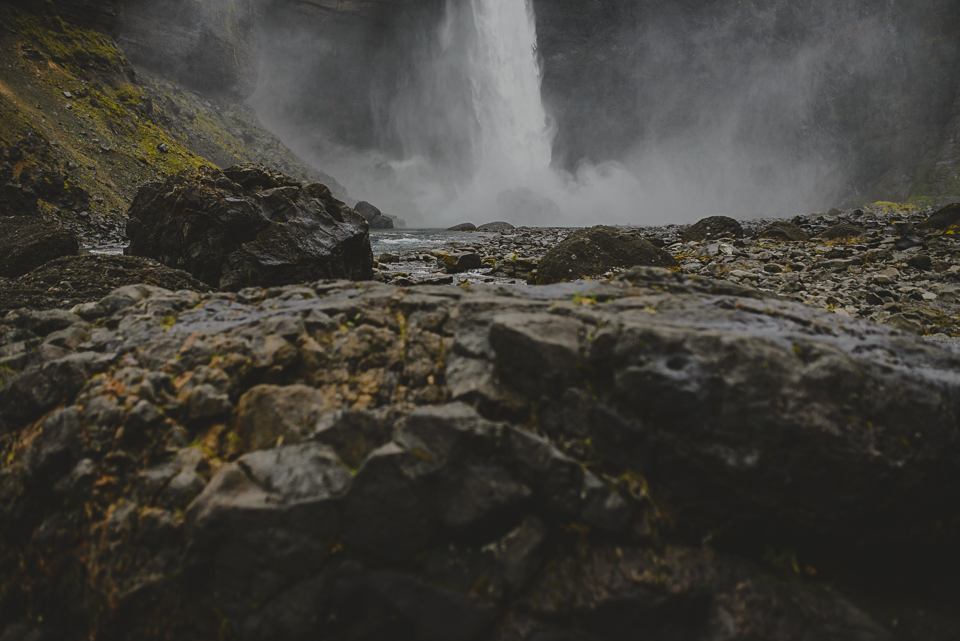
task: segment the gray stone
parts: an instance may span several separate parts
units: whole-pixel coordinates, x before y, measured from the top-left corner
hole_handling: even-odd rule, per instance
[[[327,556],[340,524],[338,501],[350,485],[351,475],[332,451],[318,444],[307,443],[250,453],[221,469],[189,507],[186,514],[187,564],[194,576],[211,590],[214,598],[231,615],[243,612],[311,570],[318,571]]]
[[[329,410],[324,395],[317,389],[303,385],[280,386],[262,385],[250,389],[240,400],[237,409],[237,431],[247,449],[262,449],[282,443],[293,444],[302,441],[314,431],[317,422]]]

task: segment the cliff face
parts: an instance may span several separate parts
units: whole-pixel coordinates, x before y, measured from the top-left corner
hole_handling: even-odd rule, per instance
[[[261,0],[215,0],[209,3],[198,0],[108,0],[101,2],[86,0],[49,0],[41,4],[30,0],[5,0],[7,4],[42,15],[56,15],[67,22],[96,30],[114,37],[130,62],[163,75],[190,88],[209,94],[243,97],[254,90],[258,65],[253,28]]]
[[[722,126],[730,131],[720,142],[755,155],[761,175],[765,155],[778,150],[796,158],[832,162],[845,178],[840,190],[849,201],[931,196],[930,190],[910,192],[911,185],[936,161],[956,167],[958,156],[942,148],[948,139],[960,68],[960,11],[955,3],[933,0],[881,3],[854,1],[815,6],[784,0],[773,2],[683,2],[600,0],[584,4],[561,0],[535,0],[544,76],[543,95],[558,123],[557,160],[569,166],[583,159],[625,158],[639,146],[668,144],[688,132],[707,138]],[[938,196],[947,197],[960,193],[955,186]]]
[[[123,3],[122,17],[118,26],[118,42],[133,62],[176,80],[186,86],[208,94],[225,94],[243,98],[255,90],[258,68],[253,27],[257,18],[256,2],[252,0],[218,0],[210,3],[197,0],[128,0]]]

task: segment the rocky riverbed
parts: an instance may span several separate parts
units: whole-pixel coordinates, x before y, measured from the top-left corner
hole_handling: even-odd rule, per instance
[[[682,272],[745,285],[791,300],[845,315],[886,323],[916,334],[946,337],[960,333],[960,309],[956,305],[960,291],[960,246],[949,219],[941,226],[922,227],[936,209],[882,204],[855,210],[797,217],[791,224],[798,234],[792,241],[782,231],[784,221],[769,219],[734,222],[741,233],[722,233],[716,238],[685,238],[689,226],[620,228],[620,233],[643,238],[664,249],[676,259]],[[532,228],[522,227],[494,232],[454,232],[406,230],[371,236],[379,263],[377,279],[397,285],[535,282],[537,268],[548,252],[576,230],[568,228]],[[461,270],[449,265],[449,257],[467,256],[471,268]],[[594,278],[612,278],[630,267],[612,267]],[[395,238],[407,236],[413,249],[405,249]],[[764,234],[770,228],[781,233]]]
[[[654,268],[637,268],[610,280],[544,286],[398,286],[334,281],[208,295],[132,285],[72,310],[10,312],[0,324],[5,363],[0,399],[0,619],[4,639],[487,639],[491,640],[748,639],[953,639],[960,631],[955,609],[960,462],[960,355],[900,330],[787,300],[751,287]]]

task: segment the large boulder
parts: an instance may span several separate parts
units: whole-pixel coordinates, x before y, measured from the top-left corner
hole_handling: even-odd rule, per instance
[[[739,222],[732,218],[725,216],[711,216],[698,221],[683,231],[680,237],[685,241],[704,241],[722,238],[742,238],[744,235],[742,227]]]
[[[250,286],[266,287],[328,278],[367,279],[372,277],[373,254],[370,245],[368,224],[360,214],[334,198],[326,187],[320,184],[306,184],[261,166],[241,165],[221,171],[210,167],[184,171],[161,182],[145,184],[139,191],[130,208],[127,234],[131,241],[125,254],[152,258],[168,266],[184,270],[211,286],[233,291]]]
[[[612,227],[597,226],[591,228],[577,230],[545,255],[538,265],[535,282],[540,285],[576,280],[601,275],[613,268],[626,268],[637,266],[677,267],[677,263],[670,254],[636,235],[629,234]]]
[[[847,223],[840,223],[830,227],[819,234],[819,238],[827,240],[839,240],[855,238],[864,234],[865,230],[859,226]]]
[[[49,261],[65,256],[78,255],[79,245],[76,235],[54,222],[34,216],[18,216],[16,217],[0,217],[0,276],[10,278],[17,277],[27,273]]]
[[[494,222],[486,223],[477,227],[477,231],[486,232],[495,232],[493,233],[510,231],[515,229],[514,225],[504,221],[496,221]]]
[[[757,237],[785,242],[790,242],[805,241],[809,239],[809,235],[800,227],[792,222],[786,221],[775,221],[759,232]]]
[[[395,225],[393,219],[387,216],[383,215],[379,209],[368,202],[364,201],[360,201],[355,205],[355,210],[363,216],[370,226],[371,229],[393,229]]]
[[[960,203],[953,203],[938,210],[928,217],[924,222],[920,224],[920,228],[929,229],[942,230],[950,228],[960,222]]]

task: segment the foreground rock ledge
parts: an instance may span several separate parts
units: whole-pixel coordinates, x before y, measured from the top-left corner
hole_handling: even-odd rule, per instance
[[[628,271],[619,281],[547,287],[403,288],[328,280],[304,286],[201,295],[140,286],[124,288],[82,312],[12,312],[0,327],[4,350],[20,349],[22,372],[4,371],[0,399],[3,466],[0,473],[0,616],[11,638],[103,639],[604,639],[892,639],[958,632],[946,606],[956,591],[912,591],[910,603],[898,596],[897,585],[935,585],[955,572],[959,495],[960,356],[896,330],[777,300],[746,289],[653,268]]]

